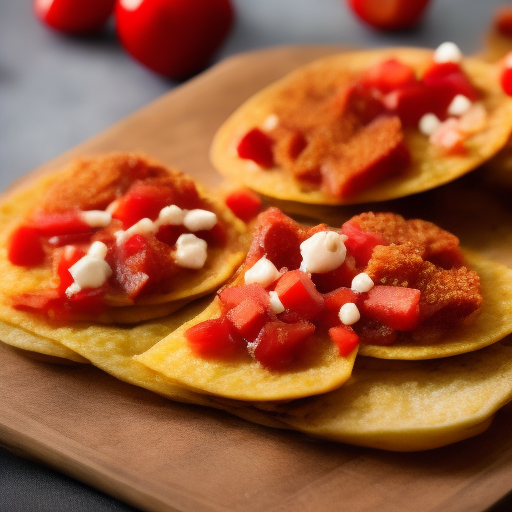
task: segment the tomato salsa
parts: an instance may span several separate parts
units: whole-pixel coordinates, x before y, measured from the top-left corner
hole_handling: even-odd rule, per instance
[[[59,178],[48,187],[39,204],[11,234],[7,245],[7,255],[11,264],[29,269],[41,267],[52,270],[56,286],[36,290],[11,297],[13,308],[41,313],[50,318],[68,319],[84,315],[88,317],[98,315],[112,303],[127,305],[135,304],[138,299],[155,294],[164,294],[173,289],[174,278],[179,274],[196,271],[202,268],[206,260],[208,247],[225,247],[227,232],[225,222],[213,212],[214,208],[199,192],[192,180],[178,171],[171,170],[135,155],[109,155],[75,165],[71,173]]]
[[[366,213],[353,217],[338,229],[332,229],[323,224],[309,228],[300,225],[277,209],[271,208],[259,216],[259,224],[244,265],[236,280],[217,294],[221,309],[220,317],[202,322],[188,329],[185,334],[192,351],[202,357],[217,357],[232,356],[241,350],[246,350],[264,366],[272,370],[283,370],[299,356],[306,341],[315,333],[328,335],[338,347],[340,356],[347,356],[360,344],[389,345],[421,326],[427,325],[448,330],[479,309],[481,302],[479,275],[464,266],[464,259],[455,236],[427,221],[409,220],[392,213]]]
[[[396,58],[380,61],[348,80],[344,86],[323,91],[314,89],[308,82],[307,76],[290,91],[291,100],[275,104],[275,113],[270,115],[261,126],[254,126],[241,135],[237,143],[238,158],[249,160],[270,172],[275,168],[283,169],[294,177],[305,191],[318,189],[330,196],[345,199],[351,198],[385,179],[406,173],[411,159],[410,150],[403,134],[408,130],[416,130],[425,136],[441,155],[464,155],[466,151],[465,142],[469,136],[482,128],[486,121],[486,111],[478,101],[481,95],[462,68],[460,51],[451,43],[445,43],[438,48],[426,69],[418,70]]]

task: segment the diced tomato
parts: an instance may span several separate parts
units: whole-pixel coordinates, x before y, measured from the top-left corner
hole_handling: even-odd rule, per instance
[[[58,289],[60,294],[64,295],[66,290],[74,281],[69,271],[70,268],[83,257],[86,255],[85,251],[73,246],[66,246],[63,251],[57,267],[57,274],[60,280]]]
[[[372,87],[360,82],[356,82],[341,89],[336,98],[334,107],[338,113],[338,120],[348,119],[351,114],[356,116],[357,120],[364,125],[366,125],[385,112],[385,108],[378,94]]]
[[[464,96],[473,101],[479,97],[478,93],[464,73],[460,70],[446,75],[433,75],[424,77],[423,82],[427,88],[430,94],[430,111],[434,113],[442,120],[446,119],[447,115],[447,109],[454,97],[459,94]]]
[[[360,80],[364,86],[371,87],[378,89],[381,93],[385,94],[404,87],[415,85],[417,81],[413,68],[395,59],[390,59],[380,62],[372,66],[366,70]]]
[[[300,353],[303,343],[315,332],[315,326],[307,322],[301,322],[292,324],[288,324],[278,321],[274,321],[265,324],[258,338],[256,347],[254,350],[254,357],[264,366],[272,370],[279,370],[283,369],[295,360]]]
[[[349,254],[346,257],[345,262],[337,268],[329,272],[323,273],[312,274],[311,277],[318,291],[325,294],[341,287],[350,287],[352,280],[359,272],[356,266],[355,258]]]
[[[262,203],[260,197],[252,191],[248,189],[239,189],[233,191],[226,197],[225,202],[226,204],[236,216],[245,222],[249,221],[257,215],[261,211]]]
[[[171,247],[175,245],[178,238],[183,234],[187,232],[187,230],[184,226],[180,225],[161,225],[156,234],[156,238],[163,243]]]
[[[165,281],[177,273],[177,267],[172,257],[169,247],[155,239],[150,240],[139,234],[131,236],[122,246],[117,248],[115,256],[115,274],[118,282],[122,289],[133,299],[143,293],[150,291],[157,292],[160,287],[165,286]]]
[[[429,67],[423,72],[422,80],[428,80],[432,78],[443,77],[450,75],[454,73],[461,73],[462,71],[459,64],[455,62],[447,62],[439,63],[432,61]]]
[[[42,264],[45,258],[45,253],[41,241],[41,233],[36,227],[23,225],[15,230],[9,237],[7,249],[7,255],[8,259],[13,265],[30,267]]]
[[[393,286],[383,286],[379,285],[373,287],[368,293],[362,305],[362,313],[371,319],[378,321],[387,326],[400,331],[409,331],[418,326],[420,309],[419,310],[420,291],[416,289]]]
[[[43,236],[47,237],[74,234],[92,233],[91,227],[82,219],[77,211],[71,211],[71,212],[47,214],[43,213],[35,214],[32,218],[32,223],[40,232]]]
[[[246,298],[242,302],[232,309],[227,312],[226,317],[232,324],[237,333],[250,342],[254,341],[268,318],[267,313],[267,308],[262,305],[259,301],[250,298]]]
[[[310,277],[305,273],[299,270],[294,270],[284,273],[277,283],[275,290],[284,307],[287,308],[292,315],[296,315],[296,321],[305,321],[315,319],[323,309],[324,305],[324,299],[321,293],[319,293]]]
[[[421,81],[414,84],[403,87],[389,93],[385,96],[383,101],[389,112],[399,117],[403,125],[407,127],[412,127],[416,128],[421,117],[425,114],[432,111],[431,102],[431,94],[427,87]]]
[[[53,236],[49,238],[47,242],[51,247],[55,248],[62,247],[68,245],[86,244],[90,242],[92,238],[95,233],[92,230],[88,232],[80,233],[65,235]]]
[[[196,355],[209,358],[229,358],[234,356],[242,346],[241,341],[234,336],[231,330],[231,325],[224,316],[220,318],[207,320],[193,326],[186,330],[184,334],[190,348]]]
[[[104,294],[105,292],[103,287],[97,288],[84,289],[70,297],[67,297],[64,301],[64,307],[73,313],[87,315],[88,317],[92,316],[96,316],[100,314],[104,311],[106,305],[104,301]]]
[[[224,310],[229,310],[237,306],[246,299],[250,299],[258,303],[267,309],[270,308],[270,301],[268,292],[260,284],[255,283],[251,284],[227,287],[220,291],[218,295]]]
[[[59,303],[60,295],[58,289],[47,289],[31,294],[27,293],[16,295],[11,298],[11,304],[14,309],[25,311],[32,311],[47,312],[52,306]]]
[[[209,247],[210,246],[222,247],[226,245],[228,238],[228,233],[225,227],[218,221],[211,229],[207,230],[201,230],[194,233],[197,237],[202,239],[206,241]]]
[[[360,301],[361,295],[346,287],[342,287],[324,295],[324,310],[322,314],[322,323],[328,327],[340,325],[339,311],[342,306],[347,303],[357,303]]]
[[[503,90],[507,95],[512,96],[512,52],[509,52],[502,61],[501,73],[500,78],[500,83]]]
[[[359,267],[366,266],[371,257],[374,248],[378,245],[389,245],[383,236],[378,233],[368,232],[363,231],[358,224],[350,220],[343,224],[341,232],[349,238],[345,241],[345,245],[350,253],[355,258],[356,266]]]
[[[300,243],[303,241],[301,236],[302,230],[301,226],[276,208],[270,208],[259,216],[259,225],[253,237],[253,241],[246,260],[246,266],[249,268],[264,255],[275,265],[278,270],[285,267],[291,270],[299,268],[302,258],[300,251]]]
[[[122,221],[124,230],[128,228],[143,218],[149,218],[155,221],[161,209],[172,204],[176,204],[176,195],[171,187],[148,183],[140,182],[136,182],[130,188],[125,195],[118,200],[117,206],[111,216]]]
[[[248,159],[253,161],[260,166],[264,168],[272,168],[274,165],[274,160],[272,148],[274,142],[272,138],[258,128],[253,128],[239,141],[237,148],[238,156],[243,159]]]
[[[347,356],[358,346],[359,342],[359,337],[350,326],[337,326],[329,329],[329,335],[333,341],[337,346],[339,350],[339,355],[343,357]]]

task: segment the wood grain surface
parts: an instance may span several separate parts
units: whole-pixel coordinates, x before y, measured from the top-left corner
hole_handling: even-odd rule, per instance
[[[512,489],[512,406],[500,410],[489,430],[475,438],[440,449],[417,453],[392,453],[317,440],[300,433],[258,426],[216,410],[171,402],[148,391],[125,384],[88,365],[54,365],[28,358],[6,346],[0,346],[0,444],[40,461],[146,511],[215,512],[355,511],[482,512]],[[210,142],[217,127],[239,104],[257,90],[297,66],[340,49],[332,47],[287,47],[260,51],[231,58],[146,107],[100,135],[34,171],[33,176],[59,167],[73,156],[117,150],[128,151],[141,150],[182,169],[210,188],[222,182],[207,159]]]

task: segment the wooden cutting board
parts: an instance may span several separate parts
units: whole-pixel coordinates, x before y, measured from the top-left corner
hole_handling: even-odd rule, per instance
[[[149,392],[123,383],[88,365],[62,366],[30,359],[5,346],[0,346],[0,443],[55,468],[139,508],[150,511],[212,512],[303,511],[349,511],[482,512],[512,489],[512,406],[502,409],[486,434],[448,447],[427,452],[405,454],[384,452],[322,441],[298,433],[261,427],[216,410],[174,403]],[[231,58],[172,92],[93,139],[36,170],[31,176],[59,167],[74,155],[118,150],[125,151],[142,150],[193,175],[210,188],[222,182],[208,161],[208,147],[218,125],[248,96],[295,67],[338,50],[333,47],[288,47],[255,52]]]

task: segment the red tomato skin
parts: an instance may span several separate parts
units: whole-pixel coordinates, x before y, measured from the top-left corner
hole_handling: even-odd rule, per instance
[[[132,10],[126,8],[122,1],[118,1],[115,8],[117,34],[123,46],[130,55],[150,69],[160,74],[175,78],[186,77],[205,68],[216,51],[227,35],[233,23],[234,13],[230,0],[142,0],[139,6]]]
[[[67,288],[73,284],[74,280],[69,271],[69,269],[83,257],[86,255],[85,251],[76,247],[68,246],[63,250],[62,255],[57,266],[57,274],[60,280],[59,287],[59,292],[63,297]]]
[[[353,11],[361,20],[375,28],[382,30],[400,30],[414,27],[419,21],[429,1],[430,0],[347,0],[348,5],[352,8]]]
[[[342,225],[342,234],[346,235],[349,238],[344,242],[350,254],[356,259],[356,266],[362,267],[367,265],[372,255],[373,249],[378,245],[389,245],[382,235],[378,233],[368,232],[363,231],[356,222],[349,220]]]
[[[97,33],[103,28],[113,11],[116,0],[53,0],[53,2],[42,0],[34,0],[34,10],[37,17],[45,24],[58,31],[71,34],[83,35]]]
[[[243,159],[248,159],[253,161],[260,166],[264,168],[271,168],[275,165],[272,148],[274,141],[264,132],[257,128],[253,128],[243,136],[237,147],[238,156]]]
[[[417,81],[414,70],[409,66],[395,59],[390,59],[376,64],[367,69],[360,81],[364,86],[378,89],[381,93],[386,94],[403,87],[415,85]]]
[[[77,212],[67,212],[63,213],[43,214],[35,214],[31,220],[34,225],[40,232],[43,236],[47,237],[68,235],[75,234],[88,234],[92,235],[93,229],[84,221],[80,217]]]
[[[337,345],[340,357],[346,357],[358,346],[359,342],[359,337],[350,326],[339,326],[329,329],[329,335],[333,341]]]
[[[494,25],[497,31],[507,37],[512,37],[512,6],[502,6],[497,9],[494,16]]]
[[[512,63],[512,52],[506,55],[503,61],[500,77],[500,83],[503,90],[507,95],[512,96],[512,65],[509,64]]]
[[[260,213],[262,206],[262,202],[259,196],[253,191],[246,189],[233,190],[226,198],[225,202],[228,207],[238,218],[245,222],[249,221]]]
[[[8,259],[13,265],[30,267],[42,264],[45,258],[45,253],[40,239],[41,235],[40,231],[36,228],[31,226],[20,226],[12,233],[8,241],[7,254]]]

